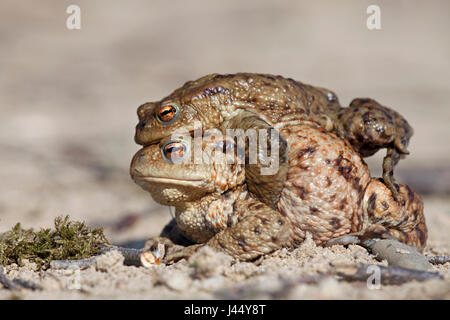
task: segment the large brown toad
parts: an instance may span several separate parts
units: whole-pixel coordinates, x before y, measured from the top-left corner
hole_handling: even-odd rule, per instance
[[[341,107],[335,94],[327,89],[312,86],[294,80],[272,75],[243,73],[225,75],[215,74],[208,75],[194,81],[190,81],[160,101],[145,103],[138,108],[139,123],[136,127],[135,141],[144,146],[159,142],[162,138],[170,136],[176,129],[182,128],[193,132],[195,122],[200,121],[203,129],[218,128],[224,133],[226,128],[254,128],[268,130],[275,128],[280,131],[286,126],[294,124],[314,123],[346,140],[364,157],[372,155],[380,149],[388,148],[383,164],[383,181],[397,198],[397,188],[392,171],[402,155],[408,154],[407,147],[413,130],[401,115],[371,99],[354,99],[348,108]],[[246,167],[248,188],[257,198],[272,207],[278,200],[286,178],[287,164],[285,139],[281,139],[280,162],[280,170],[274,175],[261,175],[259,166]],[[258,184],[253,180],[258,178]]]
[[[324,245],[328,240],[351,234],[365,238],[369,237],[394,238],[422,249],[426,245],[427,234],[421,198],[406,185],[398,185],[398,199],[394,199],[388,187],[377,179],[371,178],[366,164],[348,142],[314,124],[303,124],[281,128],[281,134],[285,136],[289,150],[287,177],[274,208],[263,203],[247,191],[245,176],[245,166],[236,162],[236,152],[226,152],[230,145],[234,146],[234,139],[217,135],[204,137],[202,141],[203,163],[192,163],[193,141],[163,139],[160,144],[153,144],[138,151],[132,160],[130,173],[135,182],[150,193],[155,201],[161,204],[176,207],[175,219],[166,227],[161,236],[169,237],[174,243],[189,240],[197,245],[178,248],[165,256],[163,261],[169,263],[192,253],[201,244],[207,244],[219,250],[224,251],[241,260],[251,260],[285,246],[291,247],[299,245],[309,232],[317,245]]]

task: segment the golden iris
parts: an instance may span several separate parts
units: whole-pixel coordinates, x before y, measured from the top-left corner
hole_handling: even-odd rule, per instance
[[[156,115],[159,120],[164,123],[169,123],[174,120],[175,120],[178,114],[178,107],[174,104],[165,104],[157,110]]]
[[[178,162],[182,159],[185,154],[186,150],[186,147],[184,143],[177,141],[168,141],[162,148],[162,152],[165,158],[171,162],[174,163]]]

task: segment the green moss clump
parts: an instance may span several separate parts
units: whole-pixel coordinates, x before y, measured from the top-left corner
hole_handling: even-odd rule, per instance
[[[13,263],[21,264],[22,259],[27,259],[42,268],[48,267],[51,260],[81,259],[90,257],[96,254],[103,245],[109,244],[103,232],[102,228],[89,229],[84,222],[73,221],[69,221],[69,216],[63,217],[59,216],[54,220],[54,230],[47,228],[36,232],[31,229],[23,229],[19,222],[10,230],[0,235],[0,265],[5,265]]]

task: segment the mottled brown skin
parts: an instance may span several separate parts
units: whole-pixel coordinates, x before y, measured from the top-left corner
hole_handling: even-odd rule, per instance
[[[389,188],[377,179],[371,177],[367,166],[360,156],[347,141],[342,139],[320,127],[303,125],[283,128],[282,133],[289,138],[289,169],[286,182],[277,205],[278,211],[289,219],[294,227],[294,241],[303,241],[306,232],[310,232],[316,243],[323,245],[329,240],[348,234],[355,234],[362,238],[385,237],[393,237],[410,245],[422,248],[426,245],[427,232],[423,212],[423,203],[420,197],[406,185],[398,185],[398,199],[395,198]]]
[[[396,198],[398,195],[397,186],[393,177],[393,169],[403,155],[409,154],[407,148],[410,139],[413,134],[413,130],[405,119],[399,114],[393,110],[385,107],[381,105],[373,99],[366,98],[364,99],[354,99],[348,108],[342,108],[338,114],[338,124],[334,130],[336,134],[350,142],[354,149],[360,153],[364,158],[372,155],[382,148],[387,148],[387,153],[383,162],[383,180],[393,193]]]
[[[398,189],[399,199],[395,199],[389,189],[377,179],[371,178],[366,164],[348,142],[316,125],[307,124],[286,127],[280,131],[286,137],[289,148],[287,179],[274,209],[261,202],[247,191],[244,166],[236,164],[206,164],[172,164],[164,160],[160,149],[163,142],[143,148],[134,157],[129,171],[135,182],[150,193],[156,202],[176,207],[176,220],[171,222],[162,235],[168,237],[175,243],[187,240],[197,244],[186,247],[177,246],[167,254],[163,261],[169,263],[190,255],[204,242],[241,260],[251,260],[280,248],[298,246],[309,232],[317,245],[325,245],[328,240],[351,234],[363,238],[394,238],[422,249],[426,245],[427,232],[423,212],[422,199],[406,185],[400,185]],[[223,153],[223,142],[204,139],[203,148],[214,143],[226,159],[236,156]],[[154,245],[155,239],[149,241],[147,247]]]
[[[190,81],[160,101],[145,103],[138,108],[139,123],[136,127],[135,142],[145,146],[158,142],[163,138],[169,136],[177,129],[184,128],[190,131],[194,130],[194,121],[200,121],[204,129],[217,128],[225,132],[226,128],[249,127],[248,122],[251,121],[253,127],[267,129],[273,127],[279,130],[293,124],[314,123],[348,141],[364,157],[371,155],[384,147],[388,150],[383,165],[383,180],[397,197],[397,190],[392,171],[402,155],[408,154],[407,147],[413,131],[405,119],[396,112],[383,106],[371,99],[354,99],[348,108],[342,108],[336,95],[327,89],[316,87],[279,76],[263,74],[239,73],[226,75],[216,74],[208,75],[194,81]],[[281,159],[280,172],[273,176],[261,177],[256,169],[247,167],[247,181],[250,191],[262,201],[271,206],[277,201],[285,179],[287,163]],[[156,110],[168,103],[174,103],[180,108],[177,118],[169,123],[162,122],[154,115]],[[272,197],[268,197],[266,188],[271,190]],[[254,179],[258,179],[259,187],[255,185]],[[244,114],[244,112],[252,113],[253,117]],[[273,186],[273,181],[280,182]]]
[[[254,199],[247,191],[245,183],[245,171],[242,165],[234,164],[230,165],[212,162],[208,164],[173,164],[164,159],[159,145],[155,144],[142,149],[133,157],[130,173],[135,182],[150,193],[155,201],[161,204],[176,207],[175,220],[165,227],[161,236],[168,237],[176,244],[205,243],[240,259],[245,260],[251,260],[258,257],[290,244],[290,223],[276,211],[258,200]],[[189,255],[197,249],[199,245],[192,245],[186,248],[177,246],[165,256],[163,261],[167,263],[172,262]],[[154,242],[165,242],[158,236],[147,244],[147,248],[154,246]],[[205,144],[212,143],[205,138]]]

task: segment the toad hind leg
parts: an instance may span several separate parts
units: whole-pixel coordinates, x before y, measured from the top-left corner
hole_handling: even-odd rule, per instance
[[[420,196],[408,186],[403,184],[399,185],[398,192],[398,200],[394,199],[390,190],[381,182],[377,179],[372,179],[365,192],[363,208],[370,224],[364,231],[367,234],[377,234],[385,238],[391,237],[409,245],[414,246],[420,249],[425,248],[427,237],[427,229],[423,209],[423,202]]]
[[[388,148],[386,155],[383,160],[383,180],[387,187],[390,189],[395,200],[399,200],[399,194],[397,189],[398,185],[395,180],[393,173],[394,168],[400,159],[400,154],[393,148]]]
[[[408,245],[416,247],[420,250],[425,247],[427,238],[427,229],[423,212],[423,202],[420,196],[416,193],[408,186],[403,184],[398,186],[398,201],[394,198],[389,188],[383,183],[377,179],[372,178],[366,190],[363,201],[363,208],[365,219],[364,227],[361,231],[349,234],[329,240],[326,245],[328,246],[337,245],[359,244],[370,247],[371,239],[395,239]]]
[[[253,260],[261,256],[272,252],[284,246],[289,246],[291,242],[291,226],[288,220],[277,212],[266,205],[253,199],[247,199],[245,205],[238,206],[237,210],[245,207],[250,213],[232,226],[221,231],[211,238],[206,244],[219,251],[225,252],[237,259],[244,261],[248,261]],[[198,244],[177,250],[166,255],[163,260],[164,263],[172,263],[184,258],[191,256],[199,248],[205,244]]]
[[[383,162],[383,180],[392,192],[394,197],[397,198],[398,194],[395,181],[393,177],[393,171],[401,156],[409,154],[407,148],[410,139],[413,134],[413,129],[408,123],[400,114],[393,110],[383,106],[373,99],[365,98],[359,98],[353,100],[348,108],[342,108],[339,113],[338,118],[338,123],[336,127],[337,134],[342,138],[348,140],[355,150],[359,152],[364,158],[372,155],[382,148],[387,148],[387,153]]]

